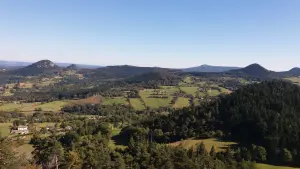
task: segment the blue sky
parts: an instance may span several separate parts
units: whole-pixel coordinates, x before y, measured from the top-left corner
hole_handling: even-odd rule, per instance
[[[179,68],[195,66],[203,64],[239,66],[245,66],[252,63],[259,63],[271,70],[283,70],[300,65],[300,0],[197,0],[193,1],[189,0],[180,1],[172,0],[89,0],[52,0],[48,1],[38,0],[1,0],[0,5],[0,60],[36,61],[43,59],[49,59],[53,61],[105,65],[116,65],[125,64],[143,66],[150,66],[173,67]]]

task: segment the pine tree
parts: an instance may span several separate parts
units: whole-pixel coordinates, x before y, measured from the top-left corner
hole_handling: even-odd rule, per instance
[[[212,147],[209,154],[212,158],[215,158],[216,157],[216,153],[215,148],[213,145]]]

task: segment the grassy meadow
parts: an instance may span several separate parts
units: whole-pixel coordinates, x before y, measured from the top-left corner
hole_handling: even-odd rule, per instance
[[[174,143],[170,143],[169,145],[174,146],[182,146],[184,148],[188,149],[192,147],[194,147],[202,142],[205,144],[206,149],[208,152],[210,151],[212,146],[214,146],[217,152],[224,151],[228,146],[236,144],[237,143],[231,142],[230,142],[218,140],[216,138],[204,139],[195,139],[191,138],[191,139],[184,140],[175,142]]]
[[[131,106],[134,108],[132,109],[139,110],[144,110],[145,108],[145,106],[144,106],[139,98],[131,98],[129,99]]]
[[[10,133],[9,125],[10,127],[12,125],[12,123],[0,123],[0,130],[1,136],[8,136]]]
[[[56,112],[60,111],[60,109],[64,106],[68,104],[70,104],[70,102],[66,101],[52,101],[54,102],[44,103],[43,104],[38,102],[34,103],[5,103],[0,106],[0,111],[8,111],[6,112],[18,111],[26,113],[27,112],[33,112],[36,108],[40,108],[45,111],[51,111]]]
[[[277,166],[265,164],[256,164],[255,167],[255,169],[300,169],[300,168],[289,167],[283,166]]]
[[[154,89],[145,89],[147,90],[143,90],[139,92],[139,94],[145,103],[146,105],[147,106],[151,108],[168,107],[172,106],[170,104],[170,103],[173,97],[170,93],[164,92],[166,94],[163,96],[167,96],[169,98],[148,98],[152,96],[150,95],[156,92],[155,91]]]
[[[115,104],[115,105],[119,104],[123,105],[127,105],[129,104],[125,97],[116,97],[112,98],[104,98],[102,104],[105,105],[111,105]]]
[[[195,96],[197,91],[198,91],[198,87],[189,87],[181,86],[180,89],[187,94],[191,94],[191,95]]]
[[[179,97],[176,101],[174,105],[173,104],[173,108],[179,108],[188,107],[190,105],[189,100],[189,98]]]

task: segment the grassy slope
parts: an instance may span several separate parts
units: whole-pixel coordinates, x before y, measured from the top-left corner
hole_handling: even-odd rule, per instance
[[[37,102],[35,103],[26,103],[18,104],[10,103],[6,103],[0,106],[0,111],[13,111],[17,110],[23,112],[30,112],[34,111],[35,108],[41,108],[45,111],[52,111],[56,112],[60,110],[63,106],[69,104],[69,102],[67,101],[53,101],[55,102],[51,102],[42,104]]]
[[[211,96],[217,96],[221,93],[217,90],[213,90],[215,89],[212,90],[208,90],[208,95]]]
[[[129,104],[126,99],[125,97],[116,97],[112,98],[105,98],[102,104],[104,105],[108,105],[119,104],[127,105]]]
[[[188,149],[201,143],[202,142],[204,143],[207,150],[208,151],[210,151],[211,147],[214,146],[216,151],[218,152],[219,151],[226,150],[224,149],[230,145],[233,145],[237,143],[232,142],[228,142],[220,141],[214,138],[210,138],[212,139],[189,139],[172,143],[168,144],[174,146],[181,146]]]
[[[148,106],[152,108],[166,107],[170,107],[171,106],[170,103],[173,97],[170,94],[170,93],[167,94],[168,98],[148,98],[153,92],[155,90],[148,89],[147,90],[143,90],[139,92],[139,94],[144,101],[146,105],[147,106]]]
[[[118,135],[119,135],[119,134],[121,131],[121,129],[117,128],[113,128],[112,133],[112,138],[109,142],[108,146],[113,149],[117,148],[124,149],[127,147],[123,145],[119,145],[117,144],[115,139],[113,138]]]
[[[71,103],[78,104],[100,104],[102,100],[102,97],[99,95],[95,96],[92,96],[84,99],[74,100],[70,100]]]
[[[189,102],[189,98],[179,97],[176,101],[174,105],[173,104],[173,108],[178,108],[187,107],[191,104]]]
[[[0,130],[1,136],[8,136],[10,132],[9,127],[9,126],[13,124],[10,123],[0,123]]]
[[[298,85],[300,85],[300,77],[292,77],[288,78],[285,78],[288,80]]]
[[[131,98],[130,101],[131,106],[136,110],[144,110],[145,108],[145,107],[140,100],[141,99],[135,98]]]
[[[191,94],[191,95],[195,96],[197,91],[198,91],[198,87],[185,87],[181,86],[180,89],[187,94]]]
[[[300,169],[298,168],[289,167],[281,166],[276,166],[265,164],[256,164],[255,169]]]

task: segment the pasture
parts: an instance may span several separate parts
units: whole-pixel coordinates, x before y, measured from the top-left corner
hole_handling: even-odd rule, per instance
[[[105,105],[116,105],[120,104],[123,105],[127,105],[129,104],[127,100],[125,99],[127,98],[121,97],[114,97],[112,98],[104,98],[102,104]]]
[[[211,96],[219,96],[217,95],[221,94],[218,90],[212,89],[211,89],[207,91],[208,95]]]
[[[189,100],[189,98],[179,97],[176,101],[174,105],[173,104],[173,108],[179,108],[188,107],[190,105]]]
[[[171,97],[171,93],[168,93],[167,90],[160,90],[150,89],[140,90],[139,94],[147,106],[151,108],[168,107],[172,106],[171,105],[170,103],[173,97],[172,95]],[[150,98],[154,96],[157,97],[168,97],[166,98]]]
[[[187,94],[191,94],[191,95],[195,96],[197,91],[198,91],[199,88],[197,87],[187,87],[181,86],[180,89]]]
[[[9,126],[13,125],[10,123],[0,123],[0,130],[1,136],[8,136],[10,134],[10,130]]]
[[[99,95],[95,96],[92,96],[84,99],[74,100],[70,100],[71,103],[78,104],[100,104],[102,100],[102,97]]]
[[[179,92],[179,91],[178,87],[174,86],[160,86],[160,88],[164,90],[166,93],[166,94],[171,95],[172,95],[177,92]]]
[[[136,110],[144,110],[145,108],[145,106],[144,106],[139,98],[130,98],[129,100],[132,107]]]
[[[300,168],[296,168],[283,166],[277,166],[265,164],[255,164],[255,169],[300,169]]]
[[[183,82],[188,84],[192,84],[193,82],[192,78],[190,76],[186,76],[183,80]]]
[[[43,104],[39,102],[33,103],[5,103],[0,106],[0,111],[6,111],[10,112],[14,111],[18,111],[26,113],[27,112],[33,112],[36,108],[40,108],[45,111],[51,111],[56,112],[60,111],[61,108],[66,105],[70,103],[71,102],[65,101],[52,101],[54,102],[44,103]]]
[[[184,148],[188,149],[194,147],[202,142],[205,144],[206,149],[208,152],[210,151],[212,146],[214,146],[216,151],[217,152],[224,151],[228,146],[236,144],[237,143],[224,141],[220,140],[215,139],[217,138],[203,139],[195,139],[191,138],[186,140],[174,142],[175,143],[171,143],[168,145],[175,146],[182,146]]]

